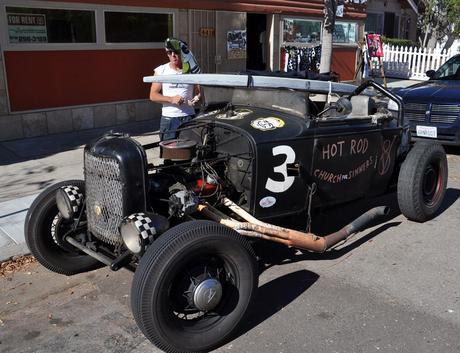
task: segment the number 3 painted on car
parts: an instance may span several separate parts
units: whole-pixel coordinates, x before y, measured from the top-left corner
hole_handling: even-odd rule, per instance
[[[282,146],[277,146],[272,149],[273,156],[276,156],[282,154],[286,156],[284,163],[278,166],[274,167],[274,172],[279,173],[283,175],[284,179],[283,181],[276,181],[268,177],[265,187],[268,190],[274,193],[280,193],[284,192],[290,188],[294,182],[295,178],[294,176],[287,176],[287,164],[294,163],[295,159],[295,153],[293,149],[289,146],[285,145],[280,145]]]

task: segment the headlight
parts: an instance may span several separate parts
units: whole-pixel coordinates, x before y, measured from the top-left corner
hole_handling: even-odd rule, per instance
[[[83,194],[77,186],[69,185],[62,187],[56,191],[56,202],[58,209],[62,216],[66,219],[71,219],[76,214],[80,211],[83,199]]]
[[[138,254],[143,252],[146,246],[153,240],[154,236],[158,234],[159,226],[154,222],[161,219],[158,217],[165,218],[157,215],[148,215],[144,213],[135,213],[125,218],[120,226],[120,232],[124,243],[127,248],[134,253]]]

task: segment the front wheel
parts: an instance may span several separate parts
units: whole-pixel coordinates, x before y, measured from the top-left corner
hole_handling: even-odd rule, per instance
[[[141,260],[135,273],[131,292],[133,313],[138,325],[146,337],[157,346],[167,352],[197,352],[208,351],[225,343],[235,334],[250,304],[258,286],[257,266],[254,253],[247,241],[235,231],[211,221],[193,221],[178,225],[165,233],[149,247]]]
[[[446,154],[442,146],[436,143],[417,142],[410,151],[402,165],[399,176],[397,193],[399,206],[401,211],[408,219],[419,222],[423,222],[432,218],[440,208],[445,194],[447,182],[448,171]]]
[[[28,211],[25,221],[25,238],[27,246],[38,262],[48,269],[54,272],[67,275],[71,275],[92,270],[101,267],[102,264],[88,255],[83,254],[69,244],[64,243],[62,238],[71,228],[71,224],[62,217],[58,210],[56,203],[56,192],[61,186],[73,185],[79,187],[83,192],[84,188],[84,182],[80,180],[68,180],[51,186],[44,190],[33,202]]]

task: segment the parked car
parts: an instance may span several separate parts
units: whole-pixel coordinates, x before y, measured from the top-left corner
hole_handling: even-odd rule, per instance
[[[144,335],[162,350],[169,352],[202,352],[217,348],[235,336],[244,319],[258,286],[258,269],[252,241],[271,241],[314,252],[324,252],[368,225],[370,221],[389,212],[386,206],[371,209],[343,228],[322,237],[307,230],[315,210],[397,190],[400,209],[409,219],[422,222],[435,216],[443,200],[448,174],[445,152],[440,144],[408,143],[408,130],[403,127],[402,104],[401,99],[372,81],[357,87],[340,83],[245,75],[202,75],[151,76],[146,81],[197,84],[201,85],[206,104],[199,117],[179,128],[178,139],[141,145],[125,134],[109,133],[86,146],[84,152],[84,180],[67,180],[49,187],[40,194],[31,206],[26,216],[25,235],[30,251],[43,266],[58,273],[69,275],[91,270],[106,264],[113,270],[126,268],[135,272],[130,295],[134,318]],[[147,160],[146,150],[158,147],[164,161],[160,163]],[[294,218],[300,221],[294,230],[288,220]]]
[[[430,80],[397,91],[395,92],[403,98],[405,112],[403,112],[410,125],[411,134],[414,140],[435,140],[447,145],[460,145],[460,120],[459,116],[460,110],[460,54],[448,59],[437,71],[431,70],[426,73]]]

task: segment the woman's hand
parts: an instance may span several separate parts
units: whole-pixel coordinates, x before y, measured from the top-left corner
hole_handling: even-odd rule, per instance
[[[192,99],[188,101],[188,105],[193,106],[199,101],[201,97],[200,98],[200,94],[196,94],[198,95],[195,95]]]
[[[179,105],[183,104],[184,102],[184,98],[182,96],[178,95],[174,96],[172,96],[171,99],[170,103],[172,104]]]

